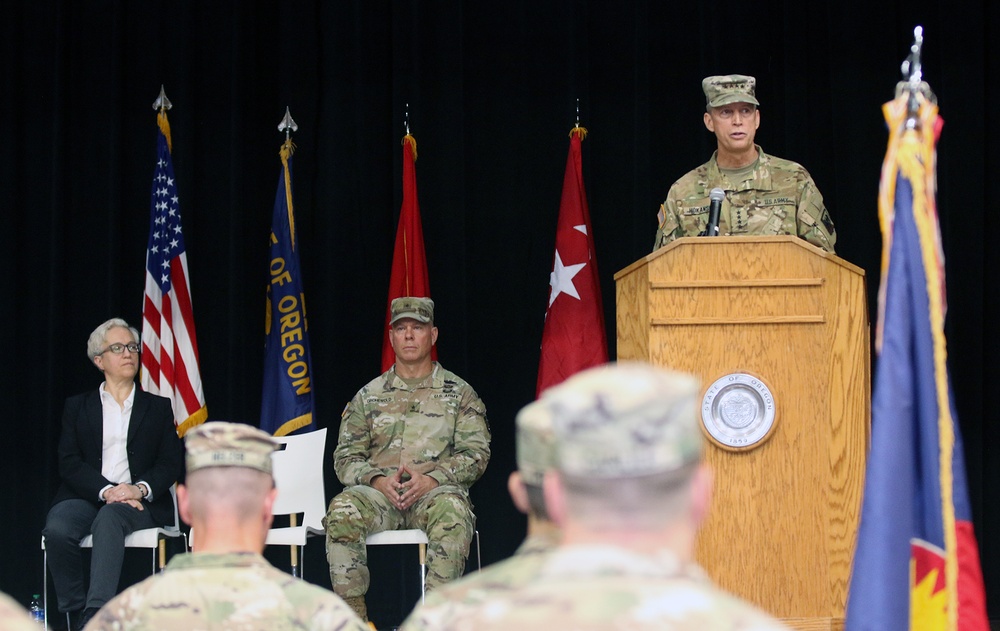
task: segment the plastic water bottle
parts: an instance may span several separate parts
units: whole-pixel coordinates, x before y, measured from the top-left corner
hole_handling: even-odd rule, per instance
[[[29,612],[33,620],[34,620],[44,625],[45,612],[41,602],[39,594],[34,594],[29,608]]]

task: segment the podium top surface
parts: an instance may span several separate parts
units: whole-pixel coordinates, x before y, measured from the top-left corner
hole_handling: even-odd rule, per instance
[[[796,236],[783,235],[781,236],[721,236],[708,238],[696,237],[683,237],[675,240],[665,246],[638,260],[617,272],[613,277],[616,281],[662,256],[666,255],[676,249],[687,247],[710,247],[723,244],[733,244],[746,245],[759,244],[772,245],[778,243],[787,243],[804,249],[812,254],[860,275],[865,276],[863,269]]]

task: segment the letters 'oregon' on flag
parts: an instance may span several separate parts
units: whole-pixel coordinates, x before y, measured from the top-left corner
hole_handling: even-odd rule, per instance
[[[988,631],[983,585],[966,484],[962,443],[946,368],[944,267],[935,202],[935,143],[941,125],[936,106],[915,92],[920,105],[915,128],[907,128],[908,97],[905,91],[883,109],[891,133],[880,186],[879,213],[883,237],[883,255],[876,348],[878,357],[872,407],[872,446],[866,474],[863,507],[849,593],[846,628],[850,631],[935,630]]]
[[[305,304],[296,239],[292,190],[292,155],[295,145],[287,139],[280,149],[282,166],[279,177],[270,236],[270,257],[265,324],[265,349],[263,387],[260,428],[277,436],[284,436],[302,428],[315,429],[313,421],[313,389],[310,348]]]
[[[187,261],[178,194],[172,166],[170,128],[165,109],[161,109],[158,115],[158,158],[152,182],[151,219],[147,253],[143,312],[141,369],[140,384],[145,391],[170,398],[179,435],[183,436],[187,429],[203,422],[208,417],[200,374]]]
[[[402,140],[403,150],[403,196],[395,243],[386,310],[382,355],[382,372],[388,370],[394,363],[395,357],[387,332],[391,315],[391,303],[396,298],[405,296],[430,297],[429,280],[419,207],[415,172],[416,148],[416,141],[410,134],[406,134]],[[432,349],[432,359],[437,360],[437,350],[435,345]]]
[[[550,291],[543,332],[536,394],[563,381],[574,373],[608,361],[607,341],[593,236],[582,172],[581,142],[587,132],[583,127],[575,127],[570,133],[570,141],[558,218],[553,269],[550,275]]]

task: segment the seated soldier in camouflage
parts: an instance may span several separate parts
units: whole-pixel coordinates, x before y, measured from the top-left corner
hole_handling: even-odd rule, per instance
[[[271,436],[259,429],[236,423],[212,422],[193,427],[185,435],[187,476],[184,484],[177,487],[178,510],[196,534],[194,553],[174,556],[163,572],[133,586],[105,604],[85,628],[90,631],[110,630],[212,629],[221,631],[241,629],[297,629],[366,631],[368,627],[334,593],[294,577],[271,566],[261,554],[272,519],[271,511],[277,492],[272,475],[271,454],[278,446]]]
[[[482,604],[500,592],[519,588],[534,577],[549,553],[559,543],[559,529],[551,520],[546,507],[542,485],[545,472],[554,467],[555,451],[550,408],[536,400],[522,409],[516,417],[516,456],[518,470],[510,473],[508,487],[515,506],[528,516],[527,537],[511,558],[494,564],[473,575],[445,586],[428,595],[425,603],[418,606],[401,627],[404,631],[431,631],[448,627],[451,616],[474,604]]]
[[[717,138],[717,149],[709,161],[688,173],[672,185],[658,215],[659,224],[654,245],[654,251],[679,237],[700,235],[706,229],[710,206],[709,191],[717,187],[725,191],[718,226],[720,236],[757,235],[796,235],[829,252],[833,252],[836,239],[835,228],[818,189],[806,169],[797,163],[765,154],[753,141],[760,122],[759,103],[755,96],[755,77],[741,75],[709,76],[701,82],[707,101],[704,124]]]
[[[363,618],[367,617],[365,598],[370,582],[365,542],[369,533],[419,527],[429,538],[427,590],[462,576],[474,530],[474,517],[468,489],[485,471],[490,455],[490,436],[484,404],[470,385],[430,358],[439,331],[434,325],[434,303],[429,298],[405,297],[392,301],[388,335],[397,360],[389,370],[363,387],[344,410],[334,460],[335,472],[346,488],[332,500],[324,521],[332,587]]]
[[[543,483],[547,510],[561,529],[561,540],[520,584],[482,594],[470,592],[450,604],[444,615],[426,618],[427,628],[442,631],[473,629],[477,631],[590,630],[737,629],[769,631],[787,628],[761,611],[714,586],[694,559],[695,536],[710,503],[712,474],[702,461],[703,439],[698,420],[698,381],[692,377],[637,363],[625,363],[588,369],[545,391],[538,401],[551,415],[556,457],[555,468],[546,472]]]

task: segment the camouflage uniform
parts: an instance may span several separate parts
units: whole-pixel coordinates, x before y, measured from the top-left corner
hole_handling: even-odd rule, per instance
[[[750,176],[740,181],[732,181],[718,166],[715,152],[709,161],[684,176],[672,185],[658,215],[659,224],[654,245],[654,251],[679,237],[696,236],[706,229],[710,205],[709,192],[717,186],[726,191],[719,218],[719,235],[724,236],[751,235],[796,235],[829,252],[833,252],[836,239],[835,228],[818,189],[805,168],[794,162],[767,155],[755,144],[759,158]]]
[[[450,619],[452,608],[461,603],[459,607],[486,600],[496,593],[506,593],[521,587],[533,579],[547,556],[558,545],[559,533],[548,519],[546,507],[529,502],[529,535],[512,557],[463,579],[442,587],[427,596],[426,602],[420,605],[405,622],[402,628],[412,631],[430,631],[437,628],[439,623]],[[555,449],[550,410],[536,401],[524,407],[516,416],[516,459],[521,482],[526,487],[540,488],[545,473],[554,466]]]
[[[470,385],[435,362],[433,372],[415,387],[408,386],[392,368],[362,388],[346,407],[334,456],[335,473],[346,488],[331,501],[326,518],[327,552],[334,591],[343,597],[363,596],[370,586],[365,540],[370,533],[405,528],[421,528],[429,538],[427,589],[431,589],[462,576],[474,528],[474,517],[468,489],[484,472],[490,456],[490,436],[484,404]],[[434,479],[440,484],[403,512],[395,508],[381,492],[369,485],[380,474],[391,478],[402,464]]]
[[[442,631],[512,629],[520,631],[562,629],[586,630],[629,629],[693,629],[699,631],[732,630],[778,630],[786,627],[749,605],[715,588],[697,565],[683,564],[667,552],[656,556],[631,552],[612,546],[562,546],[550,554],[532,579],[515,588],[504,590],[482,588],[465,590],[461,598],[442,608],[421,607],[404,625],[403,629],[434,629]]]
[[[180,629],[195,631],[202,629],[317,629],[368,630],[367,626],[360,621],[341,599],[332,593],[275,569],[261,555],[249,552],[224,554],[201,553],[178,555],[172,558],[164,571],[130,588],[107,603],[87,625],[86,630],[141,630]]]
[[[674,526],[693,533],[693,515],[683,509],[659,523],[658,500],[670,501],[694,492],[704,443],[697,417],[699,384],[693,377],[636,363],[624,363],[589,369],[544,392],[532,406],[551,415],[559,484],[554,485],[568,507],[571,500],[585,497],[592,502],[587,510],[565,510],[562,515],[566,527],[556,547],[525,565],[514,559],[443,589],[408,618],[405,629],[549,631],[553,629],[596,630],[616,629],[771,630],[787,628],[754,607],[714,587],[697,564],[685,561],[693,546],[683,543],[643,546],[635,544],[634,534],[647,541],[658,541]],[[628,518],[615,519],[616,498],[605,492],[608,487],[623,490],[623,505],[635,512],[632,526]],[[671,488],[644,499],[636,501],[638,490]],[[438,595],[449,598],[449,602],[439,602]],[[602,520],[610,512],[611,521]]]
[[[517,550],[513,557],[494,564],[481,571],[439,589],[427,595],[426,602],[418,606],[401,627],[401,631],[430,631],[449,628],[450,621],[461,617],[464,608],[484,603],[501,594],[510,594],[533,580],[549,554],[557,544],[555,534],[529,536]]]

